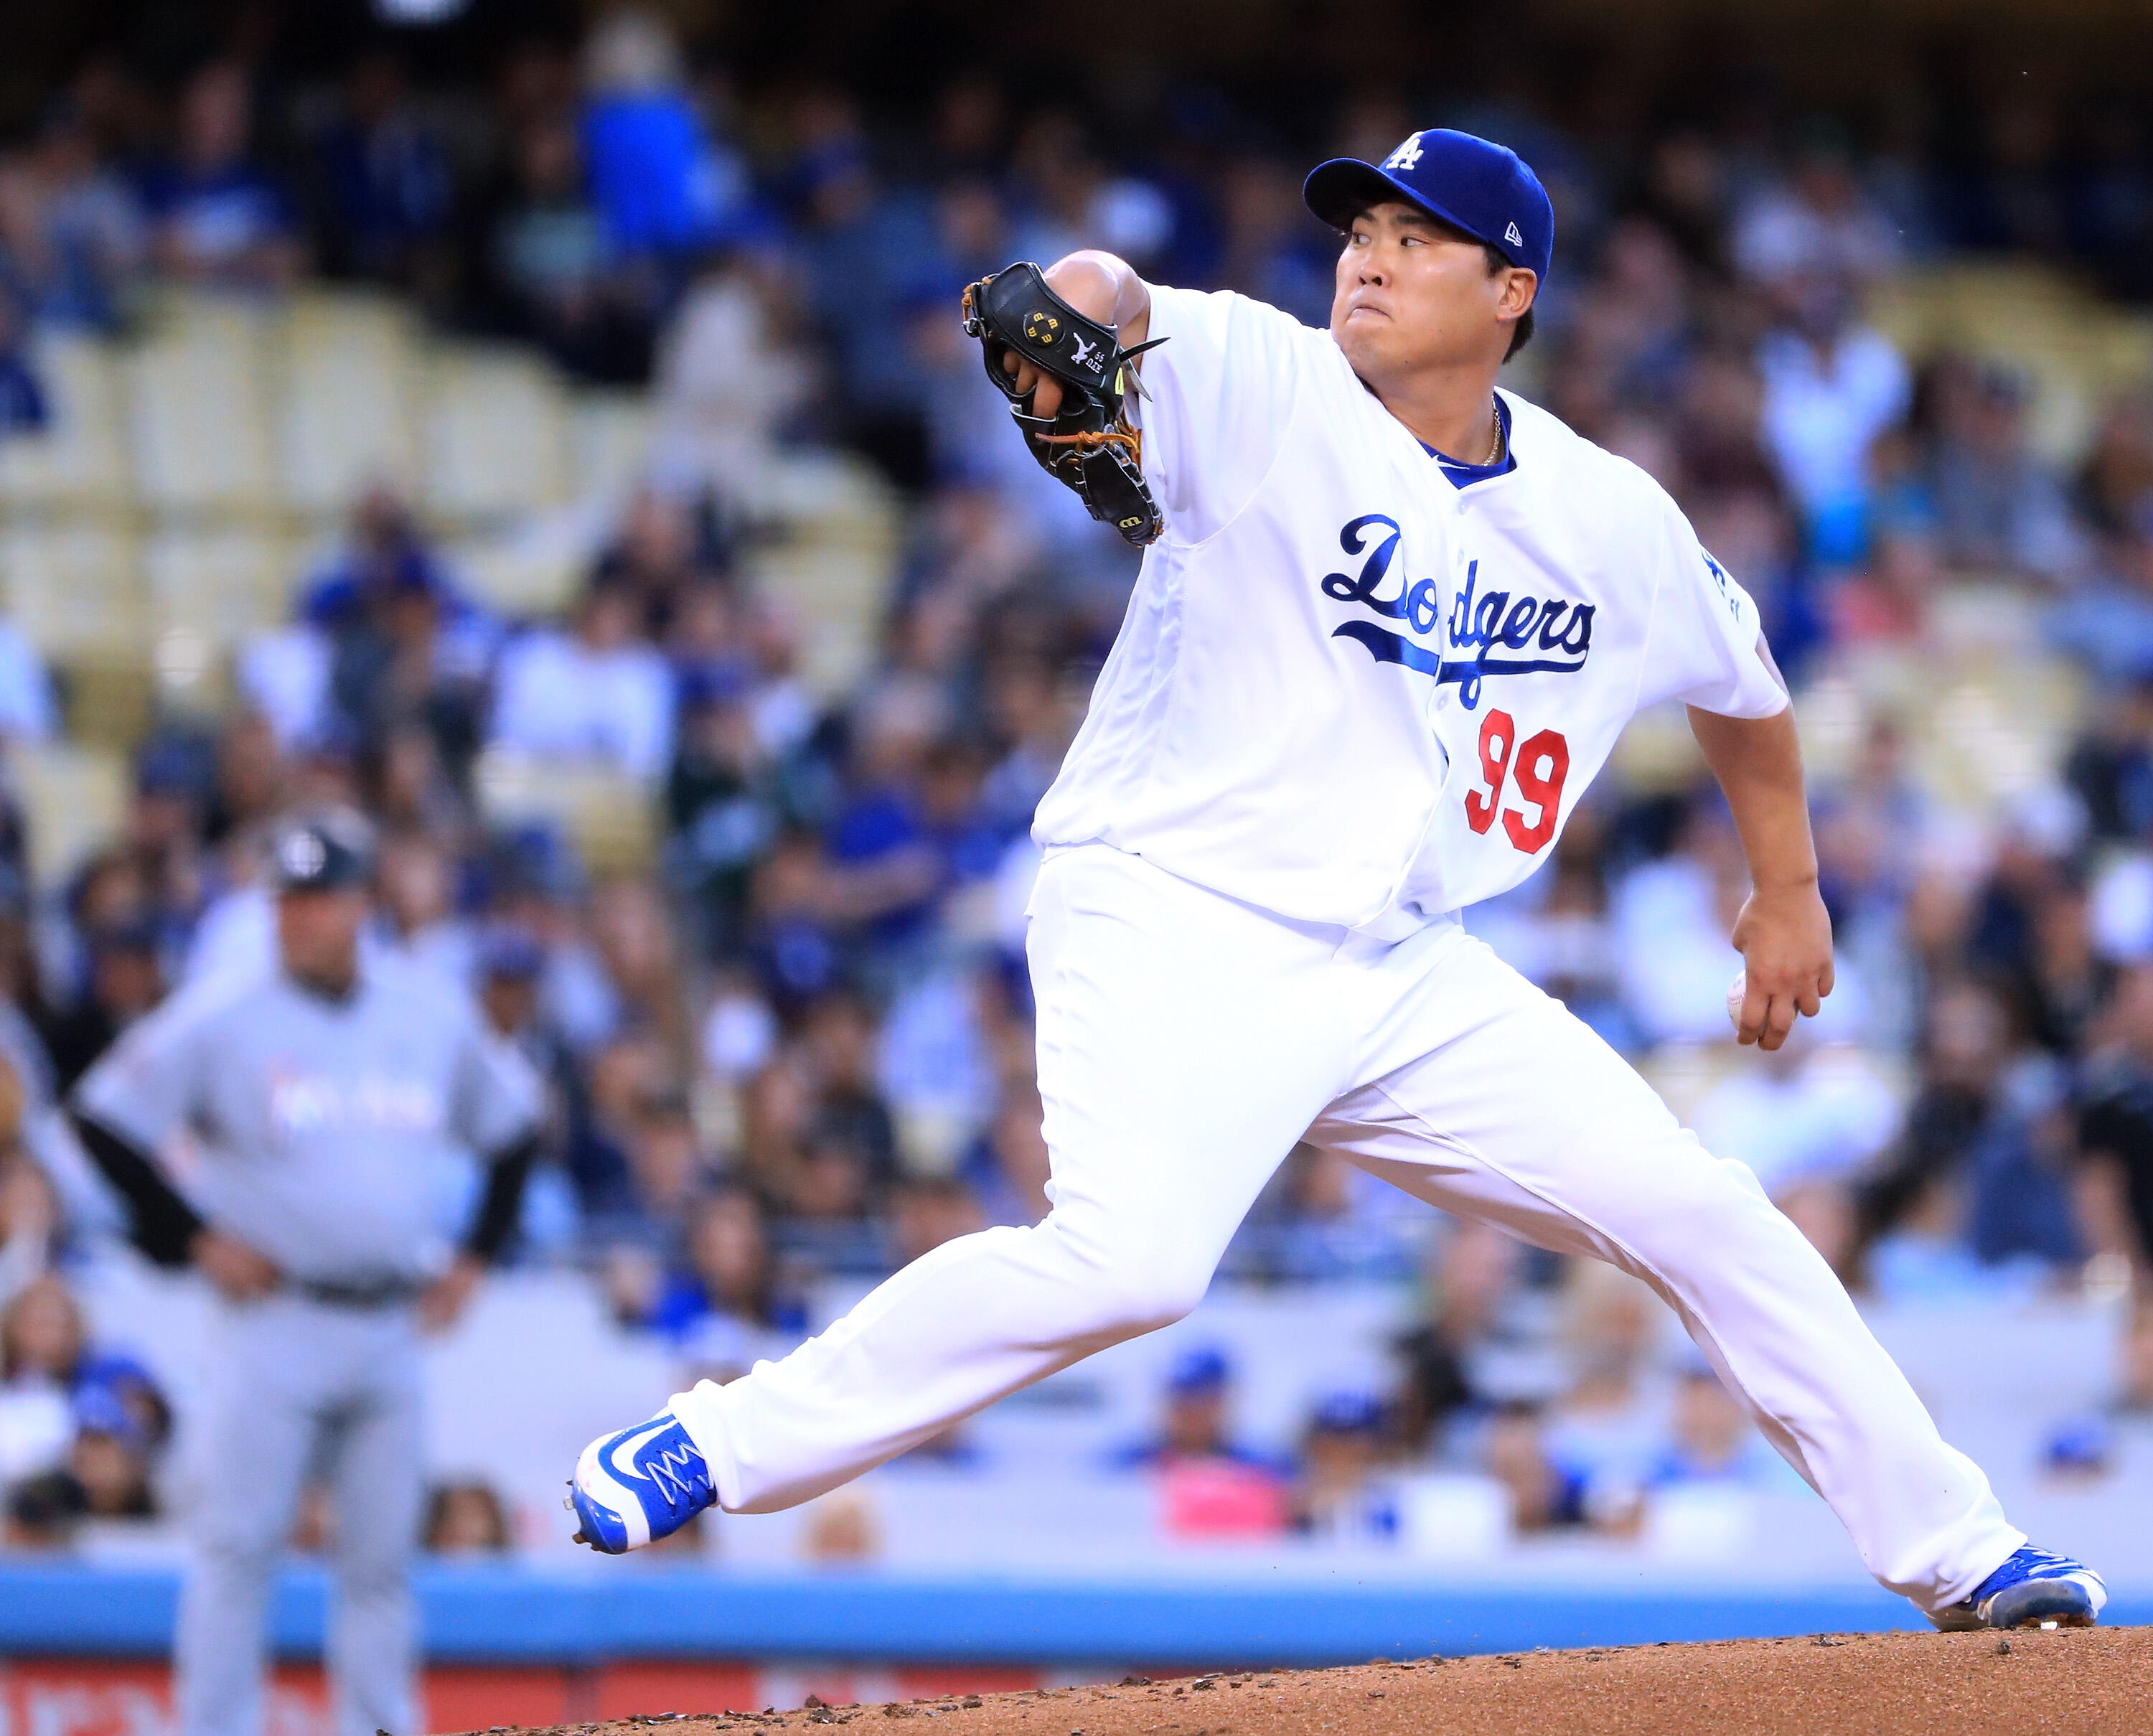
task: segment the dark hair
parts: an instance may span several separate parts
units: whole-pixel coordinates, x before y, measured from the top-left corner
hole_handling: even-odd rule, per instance
[[[422,1534],[425,1550],[437,1550],[445,1540],[447,1523],[456,1502],[468,1499],[476,1503],[482,1511],[484,1535],[479,1546],[488,1552],[506,1552],[512,1543],[506,1514],[499,1494],[486,1482],[474,1479],[437,1484],[430,1492]]]
[[[1492,277],[1513,263],[1496,247],[1431,212],[1419,211],[1418,216],[1449,239],[1480,246],[1485,259],[1488,276]],[[1529,344],[1535,332],[1535,308],[1529,306],[1514,324],[1503,361],[1507,362]],[[1365,210],[1354,211],[1341,226],[1341,233],[1350,232],[1350,224],[1366,214]]]

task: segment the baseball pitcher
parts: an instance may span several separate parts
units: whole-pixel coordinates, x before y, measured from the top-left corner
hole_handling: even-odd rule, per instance
[[[1738,1036],[1770,1049],[1832,989],[1832,962],[1789,703],[1748,597],[1653,481],[1494,383],[1504,359],[1526,340],[1552,253],[1553,213],[1540,181],[1511,150],[1459,132],[1424,130],[1377,165],[1334,160],[1308,176],[1306,202],[1341,236],[1330,329],[1319,332],[1247,297],[1153,287],[1105,253],[1012,267],[969,290],[964,313],[1035,456],[1147,554],[1121,633],[1034,832],[1045,853],[1028,925],[1053,1209],[1043,1222],[953,1240],[898,1273],[816,1340],[724,1387],[702,1383],[646,1423],[592,1443],[573,1479],[583,1540],[616,1552],[664,1535],[701,1506],[771,1511],[838,1485],[1026,1383],[1187,1313],[1273,1168],[1305,1138],[1442,1209],[1633,1273],[1662,1296],[1768,1438],[1841,1518],[1869,1571],[1947,1627],[2093,1622],[2106,1594],[2083,1564],[2026,1546],[1976,1465],[1946,1443],[1826,1265],[1738,1163],[1713,1158],[1610,1047],[1460,928],[1459,910],[1514,885],[1545,859],[1625,724],[1641,707],[1680,700],[1733,812],[1754,884],[1732,936],[1746,964]]]

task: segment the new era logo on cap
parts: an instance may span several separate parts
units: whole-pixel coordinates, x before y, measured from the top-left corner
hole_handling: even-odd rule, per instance
[[[1522,247],[1524,244],[1524,238],[1516,223],[1514,220],[1507,226],[1504,234],[1505,242],[1514,247]]]

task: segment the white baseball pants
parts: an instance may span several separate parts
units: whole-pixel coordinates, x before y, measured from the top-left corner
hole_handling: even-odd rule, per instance
[[[725,1510],[773,1511],[810,1499],[916,1445],[956,1420],[1104,1347],[1174,1321],[1197,1306],[1230,1238],[1276,1166],[1304,1136],[1448,1212],[1495,1224],[1541,1247],[1611,1260],[1663,1296],[1772,1443],[1831,1505],[1876,1579],[1932,1611],[1960,1600],[2022,1545],[1979,1469],[1945,1442],[1827,1265],[1739,1163],[1709,1156],[1637,1075],[1590,1030],[1450,921],[1390,944],[1344,929],[1289,921],[1206,890],[1102,845],[1050,857],[1034,893],[1029,938],[1053,1209],[1037,1226],[995,1229],[944,1244],[894,1275],[817,1338],[726,1387],[703,1382],[671,1406],[710,1463]]]

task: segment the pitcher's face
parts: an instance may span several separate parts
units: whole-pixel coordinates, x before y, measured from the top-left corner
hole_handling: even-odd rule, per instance
[[[1358,375],[1372,385],[1421,371],[1501,359],[1516,318],[1529,307],[1538,281],[1531,271],[1505,266],[1489,272],[1486,249],[1407,203],[1392,200],[1378,204],[1352,219],[1337,262],[1331,330]]]

